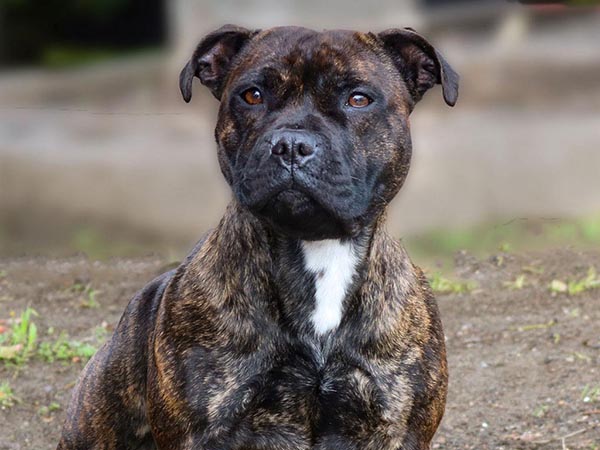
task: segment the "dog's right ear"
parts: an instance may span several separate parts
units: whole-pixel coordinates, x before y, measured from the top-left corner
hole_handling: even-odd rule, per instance
[[[226,25],[204,37],[197,46],[192,57],[180,73],[180,90],[185,101],[190,102],[192,95],[193,77],[198,77],[203,84],[208,87],[214,96],[220,100],[224,83],[232,61],[242,48],[258,31],[253,31],[245,28],[232,25]]]
[[[410,27],[402,29],[389,29],[378,34],[378,38],[382,41],[384,48],[392,58],[394,63],[404,78],[414,101],[418,102],[428,90],[436,84],[441,84],[444,99],[449,106],[454,106],[458,98],[459,76],[452,68],[441,54],[423,37]]]

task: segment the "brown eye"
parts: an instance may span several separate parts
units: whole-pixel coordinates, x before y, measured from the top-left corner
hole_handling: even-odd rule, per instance
[[[348,105],[354,108],[362,108],[368,106],[372,101],[370,98],[363,94],[359,93],[352,93],[347,102]]]
[[[255,88],[251,88],[243,92],[242,97],[247,104],[251,105],[258,105],[263,103],[263,100],[261,92],[257,89]]]

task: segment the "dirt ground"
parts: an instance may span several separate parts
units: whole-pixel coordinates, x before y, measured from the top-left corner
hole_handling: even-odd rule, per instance
[[[591,289],[578,293],[553,293],[548,287],[554,280],[556,289],[562,290],[559,281],[568,282],[585,278],[590,267],[600,268],[600,252],[564,249],[523,255],[501,254],[479,260],[467,254],[457,254],[454,272],[446,275],[448,279],[472,281],[474,287],[467,293],[438,295],[446,334],[451,379],[446,415],[432,446],[436,449],[600,449],[600,289]],[[92,342],[98,329],[112,330],[130,296],[165,267],[165,262],[157,258],[111,260],[106,262],[94,262],[82,257],[63,259],[27,258],[0,260],[0,316],[5,332],[11,325],[11,318],[29,306],[35,309],[40,342],[54,339],[58,331],[67,331],[70,339]],[[0,364],[0,383],[8,381],[18,401],[13,406],[0,408],[0,449],[52,449],[56,444],[70,390],[83,364],[78,358],[65,362],[44,362],[38,355],[17,367]],[[76,286],[91,286],[84,293]],[[48,327],[55,328],[52,336],[47,333]],[[92,305],[89,296],[91,291],[95,292]]]

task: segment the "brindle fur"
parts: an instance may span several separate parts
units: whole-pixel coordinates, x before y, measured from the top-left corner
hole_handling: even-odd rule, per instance
[[[400,188],[408,170],[411,148],[407,116],[427,88],[442,82],[448,103],[455,103],[457,78],[450,84],[442,78],[456,76],[435,51],[407,45],[411,39],[423,39],[411,30],[388,31],[378,35],[340,31],[321,33],[299,28],[279,28],[258,33],[235,27],[226,27],[206,37],[182,74],[182,91],[188,101],[191,95],[191,77],[198,76],[222,102],[216,133],[221,168],[236,194],[219,225],[205,236],[177,269],[156,278],[132,299],[112,337],[88,363],[75,388],[58,449],[337,450],[427,450],[444,412],[448,378],[443,333],[437,306],[422,271],[413,265],[401,245],[384,231],[385,207]],[[308,219],[301,230],[270,212],[255,208],[239,179],[246,174],[262,134],[278,120],[291,121],[308,108],[305,125],[331,137],[331,150],[347,144],[352,174],[334,154],[324,163],[336,181],[325,178],[313,186],[322,205],[335,204],[337,212],[312,207],[319,220],[331,216],[324,226]],[[334,331],[316,335],[309,320],[314,306],[315,275],[304,268],[300,239],[326,237],[352,241],[361,258],[346,298],[342,322]],[[238,110],[229,96],[235,95],[235,82],[266,62],[273,71],[269,77],[272,98],[286,98],[283,117],[268,119]],[[385,90],[385,107],[364,117],[350,118],[337,111],[330,94],[351,77],[364,77]],[[370,182],[338,186],[340,178],[358,173]]]

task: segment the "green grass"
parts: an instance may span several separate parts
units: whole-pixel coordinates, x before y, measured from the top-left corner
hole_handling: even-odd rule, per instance
[[[585,403],[595,402],[600,401],[600,385],[596,386],[592,386],[586,385],[582,391],[580,398]]]
[[[18,319],[13,319],[13,325],[8,332],[0,334],[0,359],[13,364],[20,365],[27,361],[34,353],[36,348],[38,336],[37,327],[33,321],[33,317],[37,315],[36,311],[28,307],[20,316]]]
[[[83,300],[82,301],[82,306],[86,307],[87,308],[100,308],[100,304],[96,299],[97,294],[101,291],[99,291],[91,288],[85,292],[85,296]]]
[[[539,405],[534,411],[533,415],[538,418],[541,418],[545,416],[549,409],[549,405],[543,404],[541,405]]]
[[[527,283],[525,274],[519,274],[514,281],[510,281],[504,282],[504,286],[505,286],[510,289],[515,290],[519,290],[524,288]]]
[[[554,320],[550,320],[549,322],[543,323],[529,324],[518,326],[514,326],[509,329],[514,330],[521,332],[526,332],[536,330],[544,329],[548,329],[555,326],[558,323]],[[559,341],[561,337],[555,338],[555,343],[558,343],[557,338]]]
[[[434,273],[429,280],[433,292],[441,294],[448,294],[452,293],[457,294],[469,293],[477,287],[476,283],[471,281],[453,280],[447,278],[443,276],[439,273]]]
[[[43,416],[41,417],[46,417],[51,415],[51,413],[55,412],[61,409],[61,407],[59,403],[54,401],[49,404],[50,405],[41,406],[38,410],[38,415]]]
[[[553,295],[561,293],[565,293],[569,295],[576,295],[589,290],[595,289],[600,287],[600,278],[598,278],[596,270],[594,267],[590,267],[586,276],[580,279],[564,281],[555,279],[550,283],[549,288]]]
[[[38,354],[44,361],[52,363],[56,361],[75,362],[88,360],[94,355],[97,350],[97,347],[89,343],[74,340],[70,340],[66,332],[62,332],[55,341],[51,342],[46,341],[41,343],[38,350]]]
[[[107,332],[102,327],[98,327],[93,330],[93,336],[85,340],[78,340],[70,339],[67,333],[63,331],[55,337],[54,329],[50,328],[43,340],[39,339],[37,326],[33,321],[34,317],[39,315],[32,309],[28,307],[18,318],[13,320],[13,326],[8,328],[6,332],[0,334],[0,361],[4,361],[5,365],[20,367],[33,358],[41,359],[46,362],[60,361],[65,362],[85,362],[93,356],[102,342],[106,339]]]
[[[95,297],[101,292],[93,288],[92,288],[91,284],[87,284],[75,283],[70,289],[71,291],[82,295],[80,301],[82,307],[87,308],[99,308],[100,304]]]
[[[7,409],[15,405],[19,401],[14,394],[14,392],[8,382],[4,381],[4,382],[0,383],[0,409]]]

